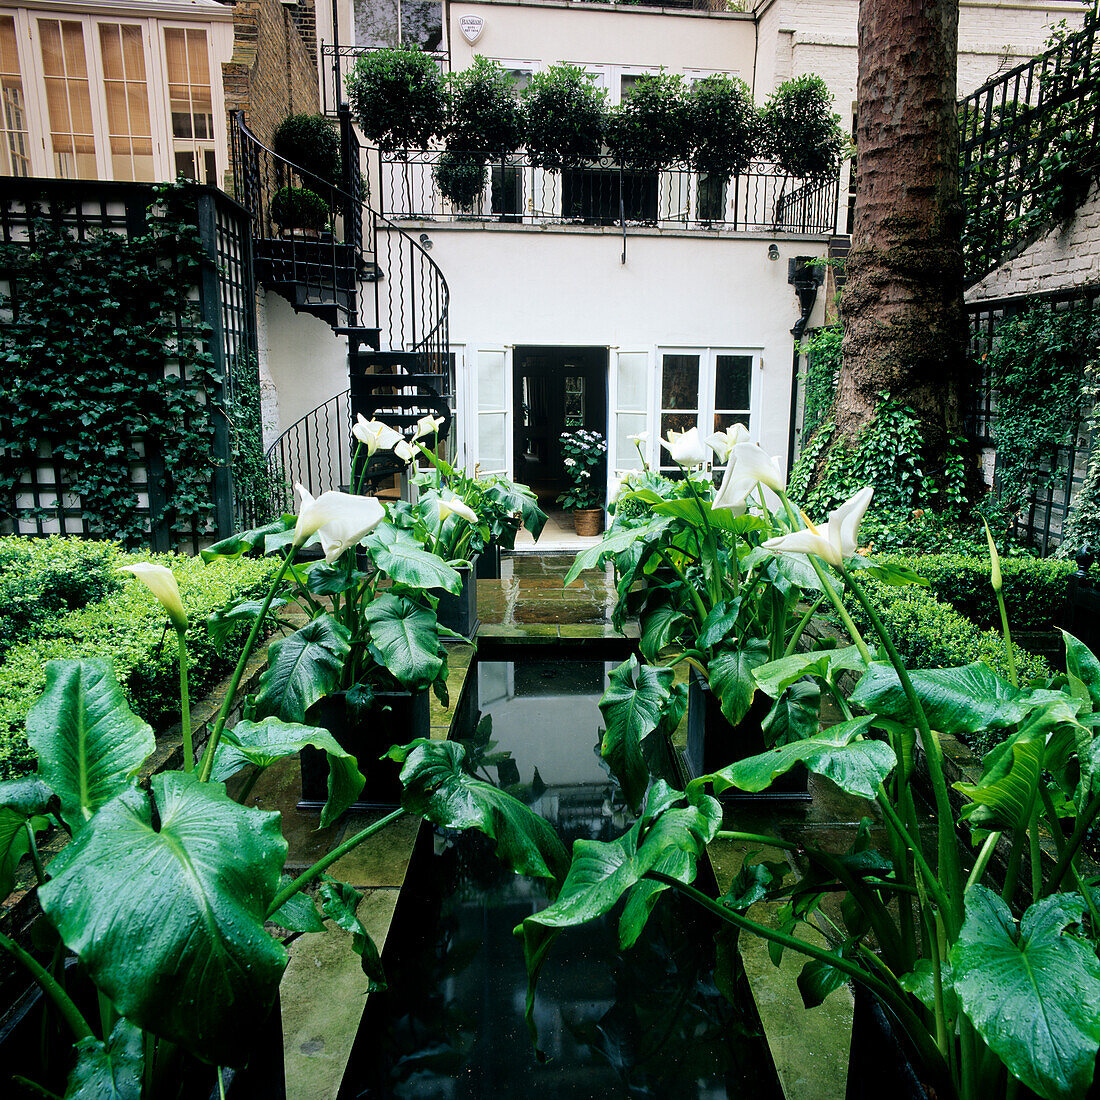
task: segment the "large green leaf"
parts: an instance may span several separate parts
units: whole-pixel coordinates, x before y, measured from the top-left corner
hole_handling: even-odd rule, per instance
[[[28,827],[36,833],[48,828],[51,819],[45,815],[57,798],[46,784],[32,776],[0,783],[0,900],[6,897],[14,887],[15,872],[22,858],[30,853],[30,838]]]
[[[435,613],[416,605],[406,598],[387,593],[376,598],[363,612],[363,622],[369,626],[372,644],[386,668],[403,687],[413,690],[430,686],[442,670],[445,651],[439,637]]]
[[[337,688],[346,658],[350,648],[348,630],[329,615],[320,615],[292,634],[270,644],[268,651],[268,667],[259,681],[256,705],[256,717],[276,716],[287,722],[303,722],[307,711],[317,701]]]
[[[496,855],[512,869],[524,875],[561,882],[569,862],[565,850],[551,826],[522,803],[492,785],[476,779],[462,770],[465,748],[456,742],[442,742],[418,739],[407,745],[391,747],[388,756],[402,765],[400,778],[404,786],[402,801],[405,808],[426,818],[435,824],[460,830],[476,829],[496,841]]]
[[[669,700],[674,675],[672,669],[639,664],[638,659],[633,655],[611,673],[607,689],[599,705],[604,718],[606,730],[600,751],[621,786],[628,803],[633,808],[639,807],[649,782],[649,772],[643,757],[641,742],[660,725]]]
[[[362,543],[377,568],[397,583],[420,589],[440,589],[456,595],[461,589],[462,581],[458,572],[434,554],[428,552],[413,537],[384,522]]]
[[[664,516],[658,516],[653,520],[641,526],[631,528],[613,527],[604,534],[600,542],[578,554],[563,583],[568,587],[583,571],[601,567],[605,560],[622,552],[636,542],[649,542],[659,537],[670,524],[671,518]]]
[[[753,676],[758,686],[773,699],[777,699],[785,689],[807,675],[833,680],[837,672],[844,670],[863,671],[868,667],[855,645],[844,648],[792,654],[767,663],[754,670]]]
[[[170,772],[153,776],[149,793],[130,786],[102,807],[51,865],[52,878],[38,890],[42,908],[96,985],[129,1020],[213,1063],[237,1066],[248,1057],[250,1044],[273,1002],[288,956],[263,928],[265,912],[275,893],[288,846],[280,833],[279,814],[244,808],[230,800],[221,784],[200,782],[193,774]]]
[[[39,777],[59,796],[62,819],[75,834],[101,805],[124,789],[156,746],[152,728],[131,711],[116,680],[112,663],[105,659],[82,660],[55,660],[47,663],[45,688],[26,718],[27,740],[39,757]]]
[[[125,1019],[119,1019],[107,1042],[92,1038],[81,1039],[76,1045],[77,1061],[69,1077],[64,1100],[140,1100],[142,1091],[144,1055],[142,1032]]]
[[[296,932],[319,932],[324,930],[324,923],[311,896],[300,890],[285,901],[268,919],[283,928]],[[293,881],[290,876],[284,873],[280,878],[277,890],[281,891]]]
[[[751,792],[763,791],[777,778],[799,763],[805,764],[810,771],[826,776],[845,792],[870,799],[875,798],[878,786],[896,766],[896,757],[890,746],[880,741],[860,739],[872,720],[868,715],[835,725],[813,737],[776,747],[764,753],[737,762],[710,775],[701,776],[692,782],[691,788],[711,781],[717,794],[731,787]]]
[[[702,650],[718,645],[734,630],[741,611],[741,597],[728,601],[721,601],[713,607],[702,624],[697,641],[697,647]]]
[[[1088,647],[1064,630],[1062,631],[1066,653],[1066,670],[1074,695],[1084,695],[1089,698],[1093,708],[1100,708],[1100,662]]]
[[[319,827],[324,828],[337,818],[356,800],[366,781],[358,768],[356,758],[341,747],[331,732],[318,727],[286,722],[270,716],[259,723],[243,720],[223,736],[214,764],[212,778],[222,782],[250,763],[262,769],[285,757],[295,755],[308,745],[327,753],[329,768],[327,801],[322,811]]]
[[[761,725],[767,746],[780,745],[804,739],[817,733],[820,725],[820,687],[811,681],[795,681],[776,701]]]
[[[352,935],[352,950],[360,956],[362,969],[368,980],[367,992],[383,991],[388,988],[379,952],[371,937],[357,915],[361,897],[353,887],[326,875],[320,885],[323,914]]]
[[[964,1011],[986,1043],[1016,1077],[1045,1100],[1082,1100],[1091,1085],[1100,1037],[1100,964],[1093,944],[1065,930],[1080,924],[1086,903],[1079,894],[1058,894],[1038,901],[1025,912],[1018,929],[1008,906],[995,892],[976,885],[966,893],[965,921],[950,956],[954,986]]]
[[[686,624],[690,621],[687,615],[673,606],[665,605],[646,612],[642,620],[642,632],[640,642],[640,649],[647,661],[655,664],[661,651],[678,637]]]
[[[514,515],[518,514],[522,525],[529,531],[535,541],[539,538],[547,520],[547,515],[538,507],[537,499],[527,487],[495,480],[485,483],[485,492],[504,512]],[[494,529],[494,538],[499,541],[501,535],[507,535],[506,531],[498,532]]]
[[[235,629],[245,623],[250,624],[258,615],[263,607],[263,600],[243,600],[215,610],[207,617],[207,632],[218,654],[223,654],[226,640]],[[271,601],[269,611],[273,616],[273,612],[287,603],[286,599],[276,598]]]
[[[1028,708],[1018,689],[1000,678],[985,664],[975,663],[963,667],[912,671],[910,677],[932,728],[942,733],[954,735],[972,733],[1011,725],[1021,720]],[[892,665],[873,663],[850,696],[850,701],[868,710],[896,720],[914,722],[902,685]]]
[[[708,660],[708,677],[710,686],[720,703],[722,714],[730,724],[735,726],[742,721],[750,709],[756,688],[753,672],[767,660],[768,650],[767,643],[760,639],[747,639],[741,643],[721,650]]]
[[[204,562],[210,562],[219,559],[235,559],[259,549],[263,554],[267,536],[277,536],[292,530],[296,524],[296,517],[292,515],[283,515],[278,519],[266,525],[227,537],[200,553]]]

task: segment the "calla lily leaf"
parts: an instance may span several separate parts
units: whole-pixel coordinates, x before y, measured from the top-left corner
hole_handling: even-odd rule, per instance
[[[758,686],[770,697],[777,699],[785,689],[803,677],[809,675],[824,679],[834,677],[837,672],[845,670],[863,671],[868,667],[855,645],[843,648],[792,654],[767,663],[754,670],[753,675]]]
[[[363,612],[363,620],[370,628],[372,645],[386,669],[406,688],[417,689],[428,687],[437,679],[444,664],[445,651],[440,641],[435,614],[403,597],[385,593],[374,600]]]
[[[664,606],[653,609],[645,614],[640,642],[640,649],[648,662],[655,664],[661,651],[675,640],[690,620],[687,615],[671,606]]]
[[[26,717],[27,740],[39,757],[39,777],[57,794],[63,821],[76,834],[101,805],[129,786],[132,778],[156,746],[152,728],[129,709],[109,659],[55,660],[47,663],[45,689]]]
[[[383,523],[362,543],[376,567],[397,583],[420,589],[440,589],[456,595],[461,589],[462,581],[457,571],[426,550],[411,536],[387,523]]]
[[[292,634],[270,644],[268,651],[268,667],[259,681],[256,703],[256,717],[276,716],[286,722],[303,723],[307,710],[322,697],[336,689],[350,645],[349,634],[345,627],[328,615],[320,615]]]
[[[775,703],[762,723],[762,730],[765,736],[765,743],[769,745],[780,745],[805,739],[816,734],[820,725],[820,689],[814,682],[800,681],[792,684]]]
[[[401,765],[400,778],[404,786],[402,803],[405,808],[426,818],[435,824],[459,830],[476,829],[495,841],[497,857],[516,872],[532,877],[561,882],[568,865],[568,855],[551,826],[522,803],[495,787],[471,776],[462,769],[466,749],[456,742],[441,742],[418,739],[407,745],[392,747],[387,755]]]
[[[277,813],[248,809],[229,800],[221,783],[200,782],[194,774],[167,772],[152,777],[149,792],[129,786],[102,807],[51,865],[52,878],[38,889],[42,908],[94,982],[128,1020],[214,1064],[241,1065],[274,1000],[288,956],[263,928],[264,917],[276,890],[287,849]]]
[[[1086,902],[1079,894],[1056,894],[1030,906],[1018,927],[1008,906],[997,894],[980,885],[967,890],[964,923],[950,956],[955,990],[963,1009],[986,1044],[1019,1080],[1045,1100],[1079,1100],[1089,1091],[1100,1041],[1100,963],[1092,943],[1071,931],[1080,925]]]
[[[357,915],[361,897],[353,887],[326,875],[322,879],[320,890],[323,914],[352,935],[352,948],[360,957],[363,971],[368,980],[367,992],[381,992],[388,988],[379,952],[371,937]]]
[[[295,515],[284,514],[278,519],[266,525],[227,537],[205,550],[201,551],[202,561],[209,562],[220,559],[237,559],[258,549],[264,553],[266,539],[270,536],[274,536],[293,531],[296,521]]]
[[[76,1045],[77,1061],[70,1075],[64,1100],[140,1100],[142,1092],[144,1056],[142,1032],[125,1018],[118,1020],[107,1042],[92,1038],[81,1039]]]
[[[226,640],[233,631],[244,624],[249,624],[258,616],[263,606],[263,600],[244,600],[217,609],[207,617],[207,632],[218,654],[224,655]],[[271,601],[269,609],[271,613],[286,605],[287,601],[281,598],[276,598]]]
[[[708,662],[708,674],[710,687],[720,702],[722,714],[730,724],[735,726],[743,720],[751,707],[756,688],[753,672],[766,661],[768,654],[767,643],[760,639],[746,639],[743,643],[719,650]]]
[[[268,918],[273,923],[293,932],[313,933],[323,931],[325,926],[313,900],[308,894],[299,890]],[[289,875],[282,874],[278,888],[281,892],[292,880]]]
[[[1090,700],[1093,708],[1100,708],[1100,662],[1088,647],[1064,630],[1062,631],[1066,653],[1066,668],[1070,683],[1075,695],[1085,694]]]
[[[600,542],[578,554],[563,583],[568,586],[585,570],[600,568],[605,561],[622,552],[636,542],[649,542],[659,537],[671,523],[671,518],[664,516],[658,517],[639,527],[613,529],[605,534]]]

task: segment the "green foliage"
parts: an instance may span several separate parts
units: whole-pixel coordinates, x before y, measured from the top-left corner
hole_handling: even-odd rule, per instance
[[[529,159],[534,166],[554,171],[577,166],[600,155],[607,127],[608,111],[605,91],[597,86],[593,76],[580,67],[561,64],[534,73],[521,94],[524,117],[524,141]]]
[[[431,173],[444,198],[460,209],[469,210],[483,193],[487,180],[487,168],[484,158],[475,154],[448,150],[441,153]]]
[[[821,426],[830,416],[835,397],[837,378],[841,367],[843,330],[838,324],[817,329],[804,344],[801,350],[808,358],[804,384],[803,439],[810,440]]]
[[[319,180],[339,188],[343,179],[343,165],[340,144],[340,134],[337,123],[321,114],[294,114],[287,117],[274,131],[272,139],[272,150],[278,155]]]
[[[838,170],[847,143],[838,118],[832,111],[833,98],[825,83],[818,75],[806,74],[789,80],[778,86],[765,103],[762,113],[764,131],[763,150],[783,171],[793,177],[817,180],[831,179]]]
[[[598,432],[581,428],[575,431],[562,433],[561,440],[565,479],[569,482],[568,488],[556,499],[565,509],[585,509],[601,507],[605,496],[603,473],[606,456],[606,444],[602,435]]]
[[[46,683],[46,664],[50,659],[110,657],[128,702],[145,721],[160,729],[178,719],[178,670],[174,640],[166,637],[166,617],[160,604],[139,584],[126,584],[112,590],[102,599],[65,614],[40,620],[32,637],[11,646],[0,666],[0,778],[26,773],[34,758],[25,738],[26,714]],[[207,690],[233,666],[249,624],[243,622],[229,637],[224,655],[219,655],[202,625],[209,613],[234,599],[260,594],[273,572],[272,563],[244,559],[206,568],[198,558],[168,555],[153,559],[169,565],[175,573],[192,626],[187,638],[192,691],[197,695]],[[111,569],[139,559],[107,544],[96,544],[108,552]],[[75,540],[50,539],[42,541],[67,549]],[[31,540],[0,540],[0,555],[10,543]]]
[[[1068,556],[1085,547],[1100,547],[1100,360],[1091,352],[1085,363],[1081,394],[1081,406],[1089,410],[1088,423],[1092,442],[1085,477],[1073,500],[1070,513],[1063,528],[1062,537],[1058,550],[1059,556]]]
[[[427,148],[432,138],[444,134],[446,126],[446,93],[441,71],[433,58],[418,48],[373,50],[360,56],[346,78],[345,83],[353,113],[366,138],[377,144],[383,152]]]
[[[18,309],[12,322],[0,326],[0,359],[6,380],[0,402],[0,511],[28,515],[34,511],[16,504],[20,478],[52,452],[52,462],[64,469],[67,493],[80,498],[82,513],[92,533],[133,547],[148,541],[148,520],[141,514],[140,486],[132,484],[132,468],[145,453],[158,455],[164,470],[165,508],[151,517],[154,525],[166,521],[173,538],[211,526],[212,394],[220,387],[204,344],[207,331],[192,297],[204,253],[196,225],[194,194],[185,187],[161,187],[144,231],[131,236],[107,232],[81,239],[42,220],[35,224],[36,248],[19,243],[0,244],[0,263],[18,289]],[[11,298],[4,297],[0,304],[11,309]]]
[[[328,227],[330,215],[329,205],[323,198],[310,189],[285,187],[275,193],[271,201],[271,217],[275,223],[285,229],[303,229],[319,231]]]
[[[231,467],[236,504],[244,516],[253,518],[267,514],[271,497],[271,483],[263,445],[261,402],[258,369],[255,354],[249,353],[236,358],[230,367],[230,387],[225,398],[225,411],[230,430]]]
[[[501,154],[515,151],[523,141],[523,117],[514,89],[515,82],[499,63],[477,54],[471,67],[461,72],[449,74],[447,80],[449,95],[449,118],[446,137],[449,149],[464,153]]]
[[[688,98],[684,79],[681,74],[662,73],[641,75],[626,99],[611,113],[608,140],[612,151],[625,167],[644,170],[657,170],[674,163],[687,162],[692,153],[694,112]]]
[[[1085,359],[1093,357],[1098,344],[1096,311],[1088,306],[1056,311],[1039,305],[999,325],[988,366],[998,400],[996,492],[1001,510],[1008,516],[1018,513],[1032,493],[1045,493],[1055,473],[1041,471],[1045,461],[1053,457],[1058,446],[1071,441],[1080,423],[1082,386]]]
[[[687,94],[691,149],[690,164],[695,171],[725,179],[745,171],[758,150],[762,132],[762,125],[749,88],[741,79],[722,76],[713,76],[694,81]]]

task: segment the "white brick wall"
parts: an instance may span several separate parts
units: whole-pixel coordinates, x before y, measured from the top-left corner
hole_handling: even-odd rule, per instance
[[[967,302],[1079,287],[1100,282],[1100,187],[1094,187],[1088,198],[1070,221],[1053,229],[1017,256],[1003,263],[967,292]]]

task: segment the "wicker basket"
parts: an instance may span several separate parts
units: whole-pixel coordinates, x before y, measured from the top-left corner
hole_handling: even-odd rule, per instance
[[[575,531],[578,536],[589,537],[599,535],[603,529],[604,512],[602,508],[591,508],[587,509],[578,509],[571,512]]]

